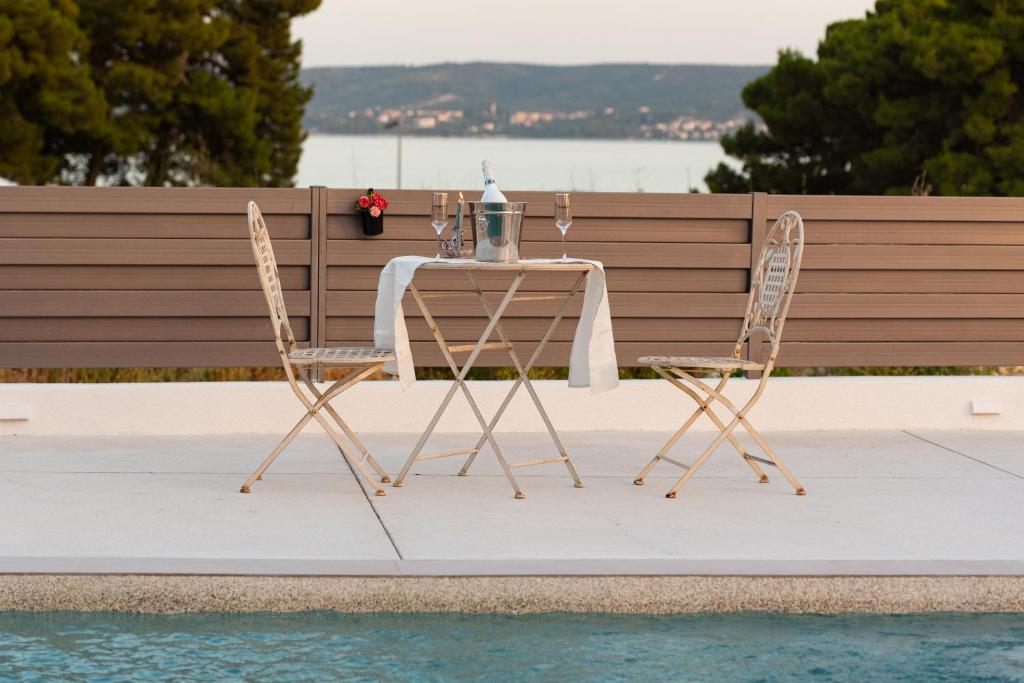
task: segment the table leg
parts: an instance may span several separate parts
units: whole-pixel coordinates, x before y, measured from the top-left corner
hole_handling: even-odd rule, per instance
[[[499,463],[515,492],[516,498],[526,497],[515,478],[475,400],[465,383],[465,378],[498,324],[501,316],[514,297],[525,276],[525,272],[520,270],[476,343],[461,370],[452,357],[450,348],[440,331],[424,299],[416,287],[411,283],[409,287],[420,308],[443,355],[456,378],[438,409],[414,448],[394,483],[395,487],[400,487],[413,464],[419,459],[427,459],[431,456],[420,457],[420,453],[459,388],[463,391],[475,416],[484,432],[486,440],[491,444]],[[456,451],[445,455],[457,455],[465,452]]]
[[[530,358],[525,367],[521,363],[507,334],[499,321],[495,328],[500,340],[506,345],[508,354],[519,376],[508,393],[488,426],[489,430],[480,439],[458,474],[463,477],[467,472],[487,437],[488,433],[494,429],[521,384],[525,386],[553,441],[577,488],[582,488],[583,484],[578,475],[565,448],[528,377],[528,372],[540,355],[564,316],[569,304],[573,301],[586,278],[587,272],[580,274]],[[485,312],[489,317],[493,317],[485,296],[482,290],[471,273],[467,272],[470,283],[477,295]]]

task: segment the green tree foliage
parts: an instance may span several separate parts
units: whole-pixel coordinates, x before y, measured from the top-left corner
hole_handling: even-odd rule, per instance
[[[81,91],[97,93],[103,115],[60,136],[45,173],[28,174],[0,165],[0,173],[22,183],[54,181],[81,184],[279,186],[292,184],[303,142],[301,118],[311,92],[297,82],[301,48],[290,37],[290,19],[315,9],[321,0],[76,0],[63,0],[78,41],[73,51],[55,47],[53,59],[64,58],[88,72]],[[56,122],[44,114],[31,120],[47,135]],[[14,3],[16,21],[24,14],[25,0],[0,0]],[[0,129],[0,150],[8,132]]]
[[[722,164],[705,177],[714,192],[765,191],[779,193],[909,194],[916,180],[926,177],[935,194],[1019,196],[1024,194],[1024,0],[880,0],[864,19],[844,21],[829,26],[815,61],[790,51],[780,53],[778,64],[766,75],[744,88],[743,101],[764,118],[765,130],[750,124],[722,142],[727,153],[743,161],[742,174]]]
[[[98,127],[105,112],[103,100],[91,81],[88,69],[81,61],[86,41],[77,24],[77,6],[70,0],[0,0],[0,176],[32,184],[45,182],[59,175],[70,136]]]

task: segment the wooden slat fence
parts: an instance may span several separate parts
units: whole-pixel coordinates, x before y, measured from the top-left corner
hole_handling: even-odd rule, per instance
[[[569,254],[601,259],[606,265],[620,365],[633,365],[640,354],[719,354],[731,352],[744,307],[750,268],[769,224],[790,207],[804,215],[809,243],[780,363],[791,366],[1024,365],[1024,200],[1012,199],[578,193],[574,195],[575,221],[569,233]],[[427,191],[385,191],[391,201],[383,236],[364,238],[353,206],[359,190],[326,189],[0,188],[0,367],[197,367],[274,365],[276,357],[247,237],[244,209],[249,198],[260,203],[275,243],[294,328],[305,344],[370,344],[373,304],[379,268],[393,255],[434,253]],[[555,257],[561,250],[549,193],[523,192],[514,197],[528,202],[523,257]],[[478,305],[469,297],[437,305],[434,310],[451,342],[472,342],[484,325]],[[526,345],[539,337],[553,303],[522,302],[509,309],[507,330]],[[415,354],[420,365],[444,364],[411,298],[405,305]],[[579,306],[557,332],[539,365],[565,365]],[[527,292],[565,291],[566,274],[534,274],[523,283]],[[418,281],[422,289],[467,288],[461,276],[429,272]],[[507,283],[499,276],[482,278],[482,284],[497,297]],[[508,364],[500,354],[484,354],[481,364]],[[748,354],[763,358],[764,346],[755,339]]]
[[[277,363],[264,298],[259,288],[244,213],[247,200],[254,199],[261,204],[273,237],[295,332],[306,343],[316,335],[310,324],[313,216],[310,189],[281,190],[17,187],[0,189],[0,364],[4,367],[199,367],[266,366]]]

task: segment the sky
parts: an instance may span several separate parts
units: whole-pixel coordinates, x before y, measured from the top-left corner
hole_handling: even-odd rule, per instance
[[[304,44],[303,66],[349,66],[373,64],[417,65],[444,62],[490,61],[565,64],[620,62],[748,64],[772,64],[779,49],[790,47],[812,55],[829,22],[861,16],[874,5],[874,0],[384,0],[372,3],[365,0],[324,0],[318,10],[293,22],[293,32]]]

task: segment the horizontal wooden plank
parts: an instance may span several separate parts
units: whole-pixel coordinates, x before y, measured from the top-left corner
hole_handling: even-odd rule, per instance
[[[905,319],[806,319],[798,318],[787,321],[784,331],[785,341],[949,341],[1016,341],[1024,343],[1024,315],[1017,319],[918,319],[909,322]]]
[[[784,336],[785,341],[1024,341],[1024,319],[974,319],[914,320],[911,324],[905,319],[798,319],[787,321]],[[739,336],[740,318],[617,318],[614,324],[615,339],[621,341],[729,341]],[[476,341],[486,324],[485,318],[459,317],[440,317],[436,320],[447,340],[460,343]],[[373,322],[370,317],[352,318],[330,317],[327,322],[328,337],[360,339],[365,344],[372,340]],[[547,329],[550,318],[509,318],[503,324],[514,341],[536,341]],[[421,341],[432,339],[430,331],[422,317],[410,309],[406,317],[410,339]],[[559,325],[552,339],[572,341],[578,318],[568,317]]]
[[[876,367],[899,366],[1009,366],[1024,365],[1024,344],[1017,342],[883,342],[879,343],[863,342],[834,343],[792,342],[783,341],[778,365],[784,367],[842,367],[853,366]]]
[[[169,367],[280,367],[280,360],[273,342],[133,342],[39,342],[31,344],[16,342],[0,342],[0,368],[94,368]]]
[[[1024,213],[1024,198],[969,197],[927,197],[808,195],[766,195],[766,207],[769,218],[773,220],[783,212],[790,209],[798,211],[806,222],[820,219],[835,220],[880,221],[934,221],[938,222],[961,221],[1006,222],[1020,221]]]
[[[577,192],[572,194],[574,218],[602,217],[606,218],[623,217],[750,219],[752,206],[751,194],[704,194]],[[429,216],[433,190],[398,190],[383,188],[375,188],[390,201],[386,215],[393,216],[402,215]],[[527,202],[527,215],[553,217],[553,192],[509,192],[508,200]],[[356,213],[355,203],[362,189],[328,189],[328,215]],[[466,200],[479,200],[481,188],[468,189],[461,188]],[[454,206],[460,190],[437,189],[448,193],[449,205]]]
[[[260,285],[255,265],[235,266],[148,266],[0,265],[0,289],[75,290],[259,290]],[[309,266],[280,266],[279,274],[284,290],[310,290]]]
[[[926,271],[894,270],[825,270],[803,269],[800,274],[797,283],[797,292],[846,293],[1024,293],[1024,270],[1014,271],[944,271],[940,270]]]
[[[747,295],[740,293],[693,293],[681,294],[614,292],[609,294],[609,302],[613,318],[741,318],[745,310]],[[328,291],[327,296],[327,315],[339,317],[373,317],[376,292],[342,292]],[[483,315],[480,306],[475,297],[432,299],[427,303],[433,315],[440,317],[477,317]],[[554,314],[560,305],[559,300],[513,302],[504,314],[509,317],[540,317]],[[407,315],[418,312],[418,306],[408,292],[403,305]],[[500,300],[502,293],[488,293],[488,301],[495,307]],[[582,296],[568,308],[573,315],[582,306]],[[539,292],[537,293],[565,296],[564,292]]]
[[[602,261],[608,267],[679,268],[749,268],[750,248],[748,244],[659,244],[654,250],[647,244],[586,242],[570,240],[568,247],[569,255]],[[328,265],[373,265],[382,266],[393,257],[406,254],[432,256],[436,253],[436,243],[432,241],[327,240]],[[520,251],[522,258],[557,258],[561,256],[561,244],[552,242],[523,242]]]
[[[734,341],[739,335],[741,319],[683,319],[643,318],[639,319],[618,319],[614,325],[614,336],[617,341],[663,341],[667,342]],[[477,341],[486,324],[486,318],[439,317],[435,319],[446,340],[453,343],[468,343]],[[373,337],[373,319],[368,317],[356,318],[329,317],[327,321],[327,337],[360,340],[360,344],[370,344]],[[502,322],[504,329],[514,342],[537,342],[547,330],[552,318],[509,318]],[[411,312],[406,318],[409,338],[416,341],[429,341],[433,338],[424,318]],[[579,318],[567,316],[557,327],[551,339],[559,341],[573,341]]]
[[[575,218],[569,232],[570,239],[577,241],[668,243],[747,243],[750,231],[749,221],[744,219],[721,219],[601,218]],[[388,216],[385,222],[385,230],[381,235],[370,238],[363,237],[360,218],[356,215],[332,215],[328,217],[328,239],[342,239],[351,240],[370,239],[379,241],[432,239],[434,232],[426,214],[422,216]],[[561,242],[561,233],[554,227],[553,218],[535,217],[527,215],[522,225],[523,239],[533,241]],[[465,227],[468,231],[470,224],[467,208]],[[452,216],[448,230],[455,223]]]
[[[736,342],[616,342],[617,361],[620,367],[636,367],[638,358],[645,355],[731,355]],[[448,367],[435,342],[412,342],[411,347],[416,367]],[[536,367],[567,367],[571,342],[558,341],[549,343],[536,363]],[[474,365],[478,367],[512,367],[506,352],[500,351],[485,351],[480,354],[480,360]],[[520,356],[528,358],[532,353],[534,346],[525,343],[519,352]],[[356,342],[350,340],[328,340],[329,345],[351,345]],[[461,362],[468,356],[468,352],[456,354],[456,360]]]
[[[268,316],[248,318],[154,317],[145,318],[89,317],[76,318],[58,317],[9,319],[0,325],[0,341],[8,342],[89,341],[266,341],[275,338]],[[291,321],[296,338],[303,341],[309,341],[309,322],[307,317],[298,317]]]
[[[744,292],[748,290],[748,272],[743,269],[655,269],[615,267],[606,269],[606,280],[609,291],[709,292]],[[330,266],[327,270],[327,290],[376,290],[380,274],[380,266]],[[416,275],[416,286],[422,291],[460,291],[469,288],[464,274],[424,271]],[[523,280],[521,291],[568,291],[576,275],[561,273],[538,273]],[[509,283],[508,276],[503,274],[479,273],[474,276],[485,291],[506,291]],[[0,266],[0,283],[3,276]]]
[[[801,265],[803,269],[841,269],[876,270],[885,269],[918,270],[1024,270],[1024,246],[1013,246],[883,245],[807,245]]]
[[[0,238],[0,264],[143,265],[251,265],[256,269],[250,240],[203,239],[120,239]],[[275,256],[279,265],[308,265],[310,261],[310,240],[280,240],[273,242]]]
[[[249,239],[249,234],[246,214],[184,214],[76,213],[0,213],[0,237],[47,238],[146,238],[210,239]],[[273,239],[310,239],[310,216],[301,214],[263,214]]]
[[[269,315],[264,294],[258,291],[87,291],[40,290],[36,291],[8,291],[0,299],[0,318],[57,316],[66,317],[165,317],[169,316],[208,317],[251,317]],[[310,294],[306,292],[285,292],[285,302],[290,316],[308,316],[310,311]],[[6,325],[15,325],[17,321],[2,321]]]
[[[1018,294],[795,294],[789,313],[790,318],[896,318],[909,319],[932,318],[1024,318],[1024,295]]]
[[[1024,318],[1024,295],[1016,294],[796,294],[789,313],[790,318],[897,318],[908,319],[931,318]],[[702,318],[742,317],[748,297],[744,294],[708,293],[656,293],[610,292],[609,300],[613,317],[630,318]],[[328,316],[354,317],[372,315],[376,292],[327,292]],[[429,305],[434,315],[460,317],[479,315],[479,305],[471,297],[430,300]],[[534,317],[548,314],[557,308],[558,302],[513,302],[506,315],[514,317]],[[405,309],[408,314],[416,310],[416,303],[407,295]],[[488,299],[494,306],[500,299],[500,293],[490,293]]]
[[[1024,245],[1024,222],[994,222],[972,221],[957,222],[943,221],[875,221],[853,220],[846,221],[824,220],[806,221],[805,232],[807,244],[873,244],[880,245],[903,244],[934,245]]]
[[[40,212],[45,213],[137,213],[144,214],[167,213],[190,213],[199,214],[224,213],[245,216],[248,201],[256,201],[265,214],[309,214],[311,206],[311,189],[289,188],[205,188],[105,187],[28,186],[0,187],[0,213]]]

